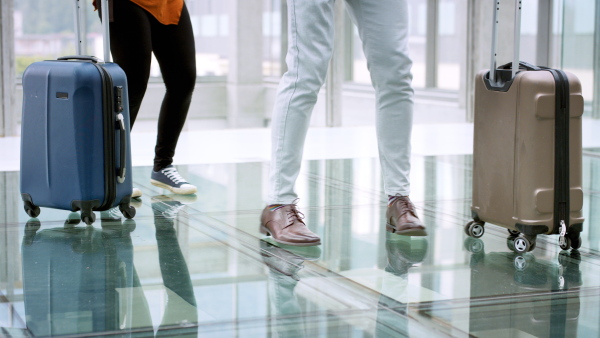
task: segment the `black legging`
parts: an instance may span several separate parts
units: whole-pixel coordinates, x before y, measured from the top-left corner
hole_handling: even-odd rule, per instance
[[[113,20],[110,24],[110,39],[111,51],[115,62],[123,69],[127,76],[131,124],[133,126],[146,90],[150,73],[151,55],[153,51],[159,64],[166,89],[166,93],[161,106],[158,122],[158,132],[155,150],[154,170],[157,171],[171,164],[179,137],[187,116],[195,84],[196,76],[195,43],[189,13],[184,2],[179,25],[164,25],[159,22],[150,13],[128,0],[113,0]]]

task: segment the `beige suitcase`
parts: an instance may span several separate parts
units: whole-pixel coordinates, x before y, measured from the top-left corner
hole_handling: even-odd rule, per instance
[[[511,236],[510,248],[520,253],[533,250],[538,234],[560,234],[559,243],[562,249],[579,248],[581,244],[583,194],[582,189],[582,143],[581,139],[583,104],[580,82],[575,75],[558,70],[537,67],[518,61],[518,47],[515,48],[515,61],[497,69],[495,65],[495,47],[498,5],[493,11],[495,18],[491,69],[495,69],[494,74],[486,70],[477,74],[475,90],[472,215],[474,220],[465,226],[465,231],[470,237],[482,237],[486,222],[507,228]],[[516,16],[517,29],[520,21],[520,5],[517,5]],[[514,64],[520,64],[520,70],[512,69]],[[515,45],[518,46],[518,34],[515,34]]]

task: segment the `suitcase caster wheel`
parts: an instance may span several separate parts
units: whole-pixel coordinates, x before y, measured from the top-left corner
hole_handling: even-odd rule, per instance
[[[96,219],[96,215],[92,212],[88,214],[86,213],[82,213],[81,218],[81,219],[84,223],[88,225],[92,225]]]
[[[579,233],[572,233],[568,235],[571,241],[571,248],[576,250],[580,248],[581,246],[581,238]]]
[[[567,250],[571,247],[572,243],[572,239],[566,236],[560,236],[559,239],[559,244],[560,248],[564,250]]]
[[[134,218],[134,217],[136,214],[136,210],[134,207],[130,206],[129,205],[125,206],[120,205],[119,208],[125,218],[130,219]]]
[[[465,227],[465,231],[467,235],[474,238],[478,238],[482,237],[485,231],[483,222],[478,222],[472,221],[474,222],[469,222]]]
[[[40,214],[40,208],[32,203],[28,201],[26,201],[24,205],[24,208],[26,212],[30,217],[35,218]]]
[[[75,212],[71,212],[68,217],[65,221],[64,228],[70,228],[74,227],[80,223],[81,221],[79,214]]]
[[[520,232],[516,230],[508,229],[508,232],[510,236],[515,236],[515,237],[519,235],[520,233]]]
[[[518,253],[524,253],[529,251],[532,249],[532,245],[530,241],[527,238],[523,237],[518,237],[514,239],[514,244],[513,242],[514,247],[514,251]]]

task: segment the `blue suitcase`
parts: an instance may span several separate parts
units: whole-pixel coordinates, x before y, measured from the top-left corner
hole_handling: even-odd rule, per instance
[[[129,205],[132,194],[129,107],[125,72],[117,65],[89,56],[66,56],[53,61],[42,61],[31,64],[25,71],[23,77],[23,103],[21,153],[21,192],[25,210],[30,217],[37,217],[40,212],[39,206],[76,211],[81,210],[81,218],[87,225],[95,221],[94,211],[104,211],[117,206],[126,218],[133,218],[136,210]]]

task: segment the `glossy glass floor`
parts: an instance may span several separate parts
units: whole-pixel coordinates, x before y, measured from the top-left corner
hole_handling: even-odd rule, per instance
[[[0,337],[81,336],[318,337],[599,337],[600,329],[600,157],[584,157],[585,219],[580,251],[560,251],[556,236],[539,236],[535,251],[517,255],[508,246],[506,230],[489,224],[480,240],[468,237],[462,228],[470,219],[471,155],[413,157],[412,199],[428,229],[428,237],[405,237],[385,232],[386,198],[382,191],[378,160],[372,158],[305,161],[297,186],[301,199],[299,205],[308,226],[322,237],[322,246],[299,248],[280,245],[258,233],[258,223],[266,193],[267,163],[189,165],[180,167],[181,174],[200,188],[198,194],[190,196],[162,195],[166,192],[148,184],[149,168],[134,167],[135,185],[143,190],[145,196],[135,204],[138,212],[133,220],[122,219],[118,213],[97,213],[97,220],[90,228],[78,222],[79,214],[43,208],[38,219],[30,219],[23,210],[19,194],[19,172],[0,172],[0,201],[5,208],[0,212],[7,221],[0,225]]]

